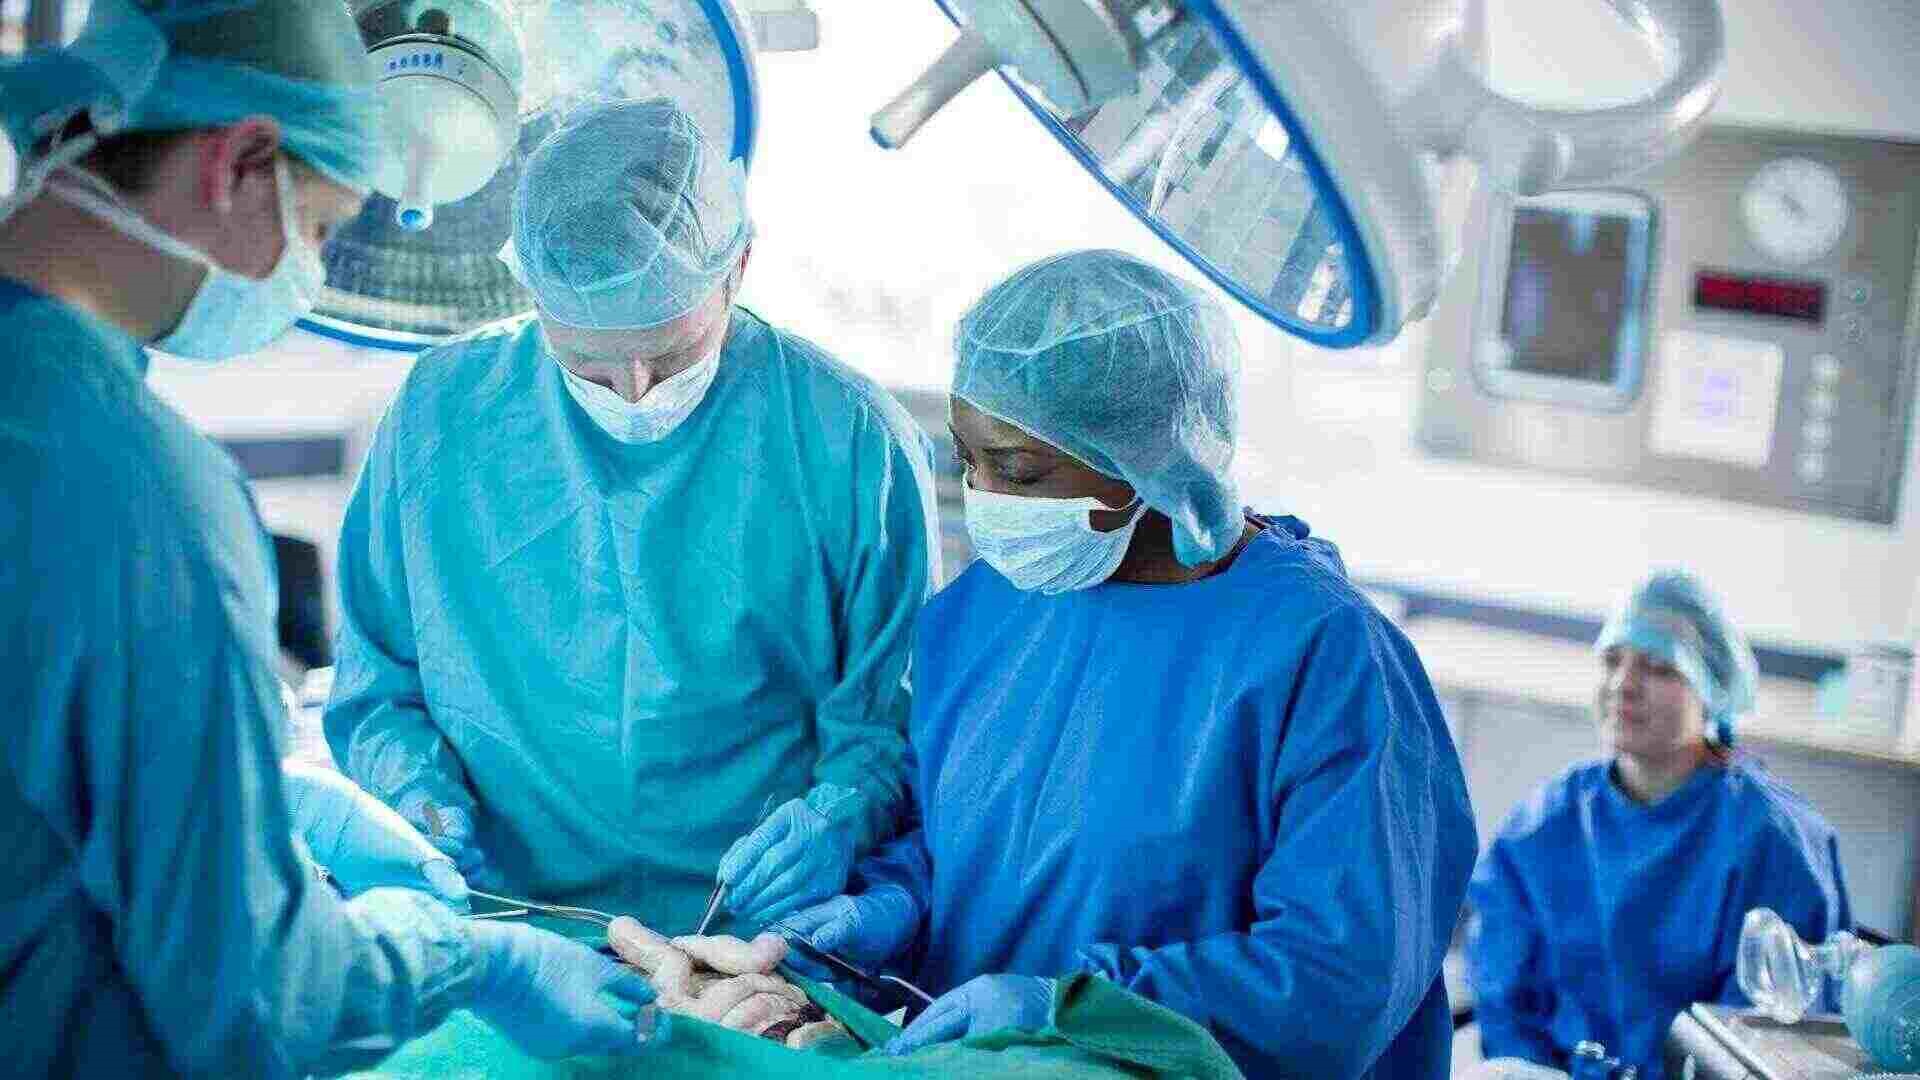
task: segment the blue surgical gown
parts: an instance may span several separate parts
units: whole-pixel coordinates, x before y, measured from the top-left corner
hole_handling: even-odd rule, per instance
[[[725,849],[752,829],[766,808],[826,781],[859,791],[861,847],[895,834],[904,799],[906,685],[913,618],[929,591],[933,508],[929,441],[892,397],[815,347],[736,309],[711,390],[682,426],[657,443],[621,444],[600,429],[569,395],[536,319],[516,320],[423,355],[381,424],[347,513],[339,553],[344,622],[325,728],[335,759],[370,792],[394,801],[425,773],[434,790],[464,793],[476,808],[476,839],[505,889],[536,898],[632,914],[670,934],[694,928]]]
[[[0,339],[10,342],[0,377],[0,682],[7,767],[0,789],[0,1068],[12,1075],[280,1077],[367,1067],[462,1003],[475,974],[465,932],[456,915],[420,894],[379,891],[345,903],[306,874],[291,842],[279,767],[285,714],[274,670],[276,593],[270,551],[238,466],[146,388],[146,355],[132,338],[69,307],[0,278]]]
[[[992,971],[1047,975],[1090,969],[1207,1026],[1250,1077],[1446,1077],[1452,1022],[1439,972],[1477,848],[1462,771],[1436,699],[1413,647],[1348,583],[1334,548],[1293,518],[1268,522],[1225,572],[1193,583],[1156,586],[1113,584],[1053,597],[1020,591],[979,561],[929,604],[916,631],[913,789],[922,825],[861,863],[855,888],[891,881],[909,888],[928,916],[916,958],[906,965],[934,992]]]
[[[1473,917],[1466,955],[1486,1057],[1517,1057],[1560,1068],[1580,1041],[1596,1040],[1648,1080],[1661,1077],[1663,1041],[1676,1015],[1697,1001],[1747,1005],[1734,976],[1743,917],[1754,907],[1771,907],[1811,942],[1852,926],[1834,833],[1812,808],[1752,760],[1738,757],[1726,766],[1708,764],[1661,802],[1642,806],[1619,789],[1606,760],[1577,766],[1540,789],[1512,813],[1480,862],[1469,893]]]

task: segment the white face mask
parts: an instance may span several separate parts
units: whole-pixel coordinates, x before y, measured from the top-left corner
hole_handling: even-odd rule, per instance
[[[1116,510],[1093,498],[1055,499],[992,493],[976,489],[969,478],[963,486],[967,529],[976,552],[1018,589],[1052,595],[1093,587],[1106,581],[1119,568],[1146,507],[1137,499],[1127,523],[1109,533],[1093,529],[1090,512]]]
[[[684,370],[653,386],[636,402],[629,402],[608,387],[584,379],[563,364],[559,365],[569,394],[601,429],[616,440],[629,444],[656,442],[667,437],[689,418],[709,391],[717,373],[725,339],[705,357]]]
[[[176,327],[152,344],[164,352],[187,359],[220,360],[254,353],[276,340],[313,309],[326,277],[321,255],[301,238],[293,211],[294,190],[285,161],[277,156],[274,163],[279,215],[285,244],[281,257],[268,278],[256,280],[228,271],[207,255],[158,228],[121,201],[110,185],[85,171],[70,166],[65,173],[85,179],[87,187],[73,183],[59,173],[47,183],[47,192],[107,222],[124,234],[168,255],[201,264],[207,270]]]

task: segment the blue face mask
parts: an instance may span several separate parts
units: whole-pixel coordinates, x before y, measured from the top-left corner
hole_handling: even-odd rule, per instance
[[[1018,589],[1052,595],[1093,587],[1109,579],[1124,558],[1146,506],[1137,499],[1127,523],[1109,533],[1093,529],[1090,512],[1116,510],[1093,498],[1055,499],[993,493],[977,490],[969,480],[964,486],[966,523],[972,544],[981,557]]]
[[[294,191],[284,159],[274,159],[279,214],[285,245],[278,263],[266,279],[251,279],[222,268],[212,258],[161,230],[119,200],[110,185],[84,171],[70,167],[66,172],[88,181],[86,187],[70,182],[61,174],[48,182],[47,192],[103,220],[125,234],[167,255],[201,264],[207,271],[176,327],[151,344],[160,351],[189,360],[222,360],[254,353],[275,341],[313,309],[326,277],[321,256],[300,236],[293,213]]]

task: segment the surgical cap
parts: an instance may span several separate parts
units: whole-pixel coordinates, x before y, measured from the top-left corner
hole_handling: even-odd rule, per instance
[[[20,156],[30,167],[35,145],[85,109],[96,133],[159,132],[221,126],[258,113],[270,116],[280,124],[284,148],[331,179],[359,192],[371,190],[382,150],[378,103],[364,46],[350,13],[335,0],[93,0],[85,28],[70,46],[31,49],[24,57],[0,64],[0,119]]]
[[[1118,251],[1084,251],[1055,256],[1028,266],[988,291],[961,319],[955,335],[956,364],[952,393],[976,408],[1064,451],[1094,470],[1132,485],[1146,505],[1172,519],[1177,557],[1189,567],[1225,556],[1243,532],[1243,510],[1230,471],[1236,443],[1239,345],[1224,309],[1192,285]]]
[[[520,280],[533,292],[543,315],[568,326],[593,329],[645,329],[677,319],[710,298],[736,264],[752,233],[746,209],[744,166],[717,149],[687,112],[667,100],[597,102],[567,117],[529,155],[515,191],[510,259]]]
[[[1734,719],[1753,709],[1758,665],[1749,644],[1725,614],[1717,598],[1692,574],[1679,570],[1658,570],[1637,586],[1605,625],[1595,645],[1598,652],[1623,645],[1669,662],[1690,684],[1705,705],[1711,734],[1722,747],[1732,745]]]

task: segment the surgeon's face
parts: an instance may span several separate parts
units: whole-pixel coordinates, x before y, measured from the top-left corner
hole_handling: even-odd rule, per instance
[[[642,330],[597,330],[569,327],[542,315],[542,330],[556,359],[580,378],[609,388],[629,402],[639,402],[654,386],[704,359],[723,344],[730,318],[737,275],[694,310],[663,325]]]
[[[1093,497],[1110,507],[1124,508],[1131,505],[1136,497],[1132,486],[1099,473],[1063,451],[977,409],[958,397],[951,398],[949,429],[970,486],[985,492],[1044,498],[1067,499]],[[1093,513],[1090,519],[1094,528],[1105,533],[1124,526],[1131,515],[1126,509]]]
[[[271,274],[286,250],[282,214],[315,252],[322,250],[336,230],[360,213],[364,197],[284,153],[277,123],[266,117],[250,117],[229,126],[198,131],[173,149],[157,175],[153,189],[134,200],[158,226],[202,251],[229,270],[249,278],[264,279]],[[295,205],[282,208],[274,171],[275,158],[286,156]]]
[[[1694,752],[1705,736],[1704,704],[1685,677],[1663,659],[1626,646],[1614,646],[1603,653],[1597,704],[1603,740],[1618,753],[1654,759]]]

